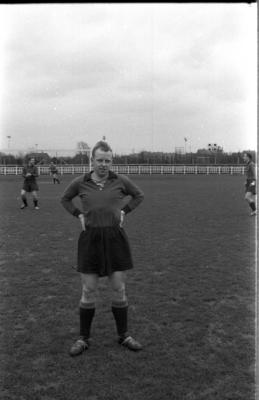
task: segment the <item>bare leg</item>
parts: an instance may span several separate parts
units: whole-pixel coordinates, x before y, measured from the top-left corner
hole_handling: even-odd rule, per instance
[[[21,207],[21,209],[23,209],[27,207],[28,207],[27,199],[26,194],[26,192],[23,188],[21,191],[21,198],[23,203]]]

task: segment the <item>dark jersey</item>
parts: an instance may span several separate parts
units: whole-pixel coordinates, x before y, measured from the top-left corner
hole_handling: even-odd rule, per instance
[[[246,166],[245,169],[246,176],[248,180],[252,181],[256,179],[255,172],[255,163],[253,161],[249,161]]]
[[[25,181],[26,182],[31,183],[36,182],[36,178],[40,175],[38,173],[38,169],[35,165],[31,166],[30,165],[23,167],[22,176],[24,177]],[[30,176],[26,176],[27,172],[28,173],[32,174]]]
[[[127,176],[114,173],[110,171],[107,180],[103,186],[98,186],[92,179],[90,173],[81,176],[73,180],[69,186],[66,189],[62,197],[61,202],[65,209],[73,215],[77,216],[82,212],[86,218],[86,225],[94,227],[110,227],[118,225],[120,222],[120,213],[122,209],[126,213],[131,211],[141,203],[144,197],[143,193]],[[77,208],[71,200],[77,196],[80,197],[83,211],[81,211]],[[128,195],[131,199],[127,199]]]
[[[58,172],[58,170],[56,166],[54,165],[52,165],[49,167],[50,169],[51,174],[57,174]]]
[[[247,180],[246,179],[245,191],[247,192],[251,192],[254,196],[256,193],[256,187],[255,183],[256,175],[255,168],[255,164],[253,161],[249,161],[246,166],[245,169],[246,176]]]

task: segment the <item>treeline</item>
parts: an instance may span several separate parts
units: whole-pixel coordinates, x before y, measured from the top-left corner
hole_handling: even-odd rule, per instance
[[[178,164],[244,164],[243,155],[246,151],[251,153],[254,160],[256,156],[255,151],[245,150],[241,152],[225,153],[223,151],[213,152],[205,149],[201,149],[194,153],[189,153],[183,154],[179,153],[153,152],[143,151],[136,153],[132,153],[124,155],[114,154],[113,159],[113,164],[140,164],[155,165]],[[32,157],[36,158],[36,163],[44,165],[48,164],[52,161],[58,165],[77,164],[89,164],[89,158],[86,152],[79,152],[73,156],[64,157],[60,156],[51,157],[48,153],[38,152],[16,155],[1,153],[0,151],[0,165],[16,165],[20,166],[25,164]]]
[[[245,151],[241,152],[232,153],[216,152],[211,152],[205,149],[201,149],[194,153],[188,153],[184,154],[176,153],[154,152],[150,152],[144,151],[134,154],[124,155],[115,155],[114,159],[114,163],[119,164],[146,164],[150,165],[183,164],[244,164],[243,155]],[[253,156],[255,158],[255,151],[249,151]]]

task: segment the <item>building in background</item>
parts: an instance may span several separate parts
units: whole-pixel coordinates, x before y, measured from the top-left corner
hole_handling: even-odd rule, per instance
[[[215,143],[209,143],[208,146],[208,151],[213,152],[219,152],[223,153],[223,147],[219,146]]]

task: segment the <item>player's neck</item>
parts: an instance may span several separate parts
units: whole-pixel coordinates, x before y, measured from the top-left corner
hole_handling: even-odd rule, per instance
[[[106,175],[105,173],[105,176],[99,176],[94,170],[91,175],[92,179],[95,181],[99,182],[106,181],[108,177],[109,173],[109,171]]]

